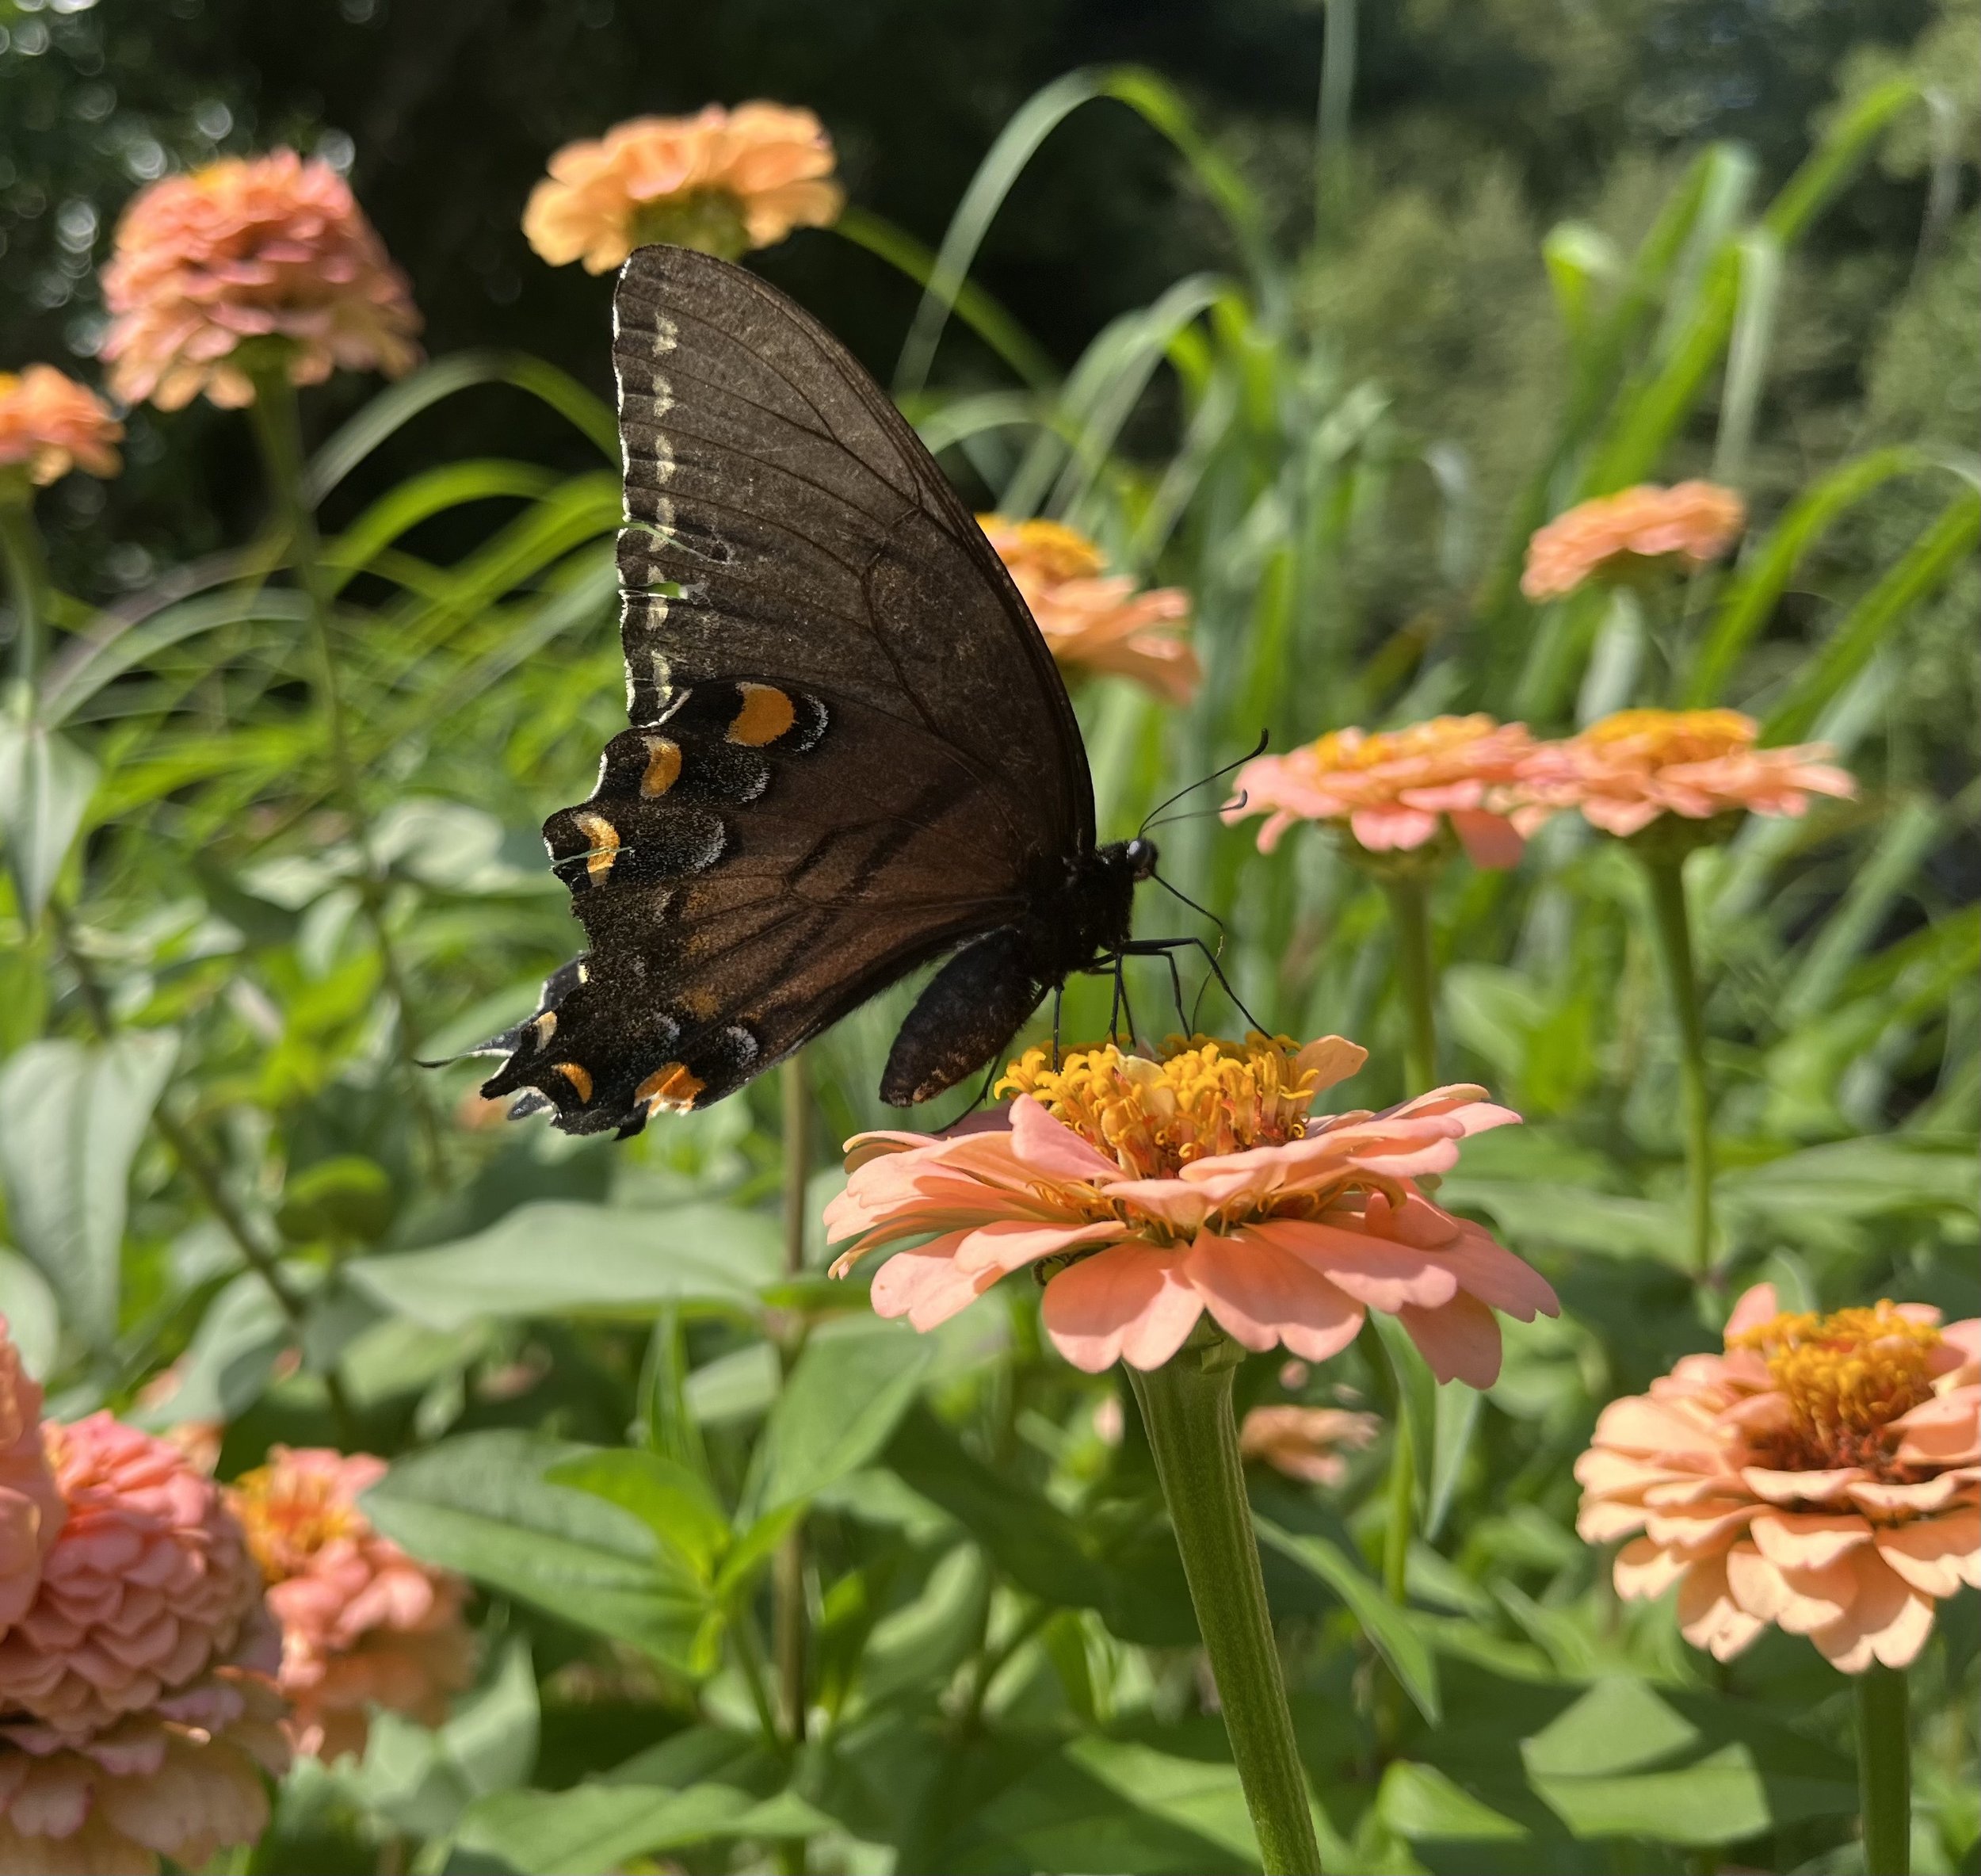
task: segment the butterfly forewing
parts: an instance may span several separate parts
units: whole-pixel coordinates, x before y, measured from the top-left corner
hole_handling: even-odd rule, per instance
[[[1045,878],[1094,844],[1091,789],[1074,720],[1048,652],[994,552],[893,405],[823,327],[746,271],[686,250],[647,247],[626,263],[614,302],[628,517],[620,541],[630,728],[608,745],[594,796],[547,822],[545,837],[591,943],[581,970],[559,973],[555,1003],[502,1042],[515,1050],[484,1091],[538,1091],[572,1131],[639,1126],[651,1114],[719,1098],[921,961],[1020,914]]]

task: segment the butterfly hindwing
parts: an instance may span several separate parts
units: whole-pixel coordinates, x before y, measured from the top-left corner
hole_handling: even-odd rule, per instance
[[[1044,644],[994,554],[894,407],[822,327],[745,271],[684,250],[647,248],[626,264],[614,306],[628,518],[620,544],[630,727],[608,743],[592,797],[550,817],[544,836],[591,944],[484,1089],[552,1105],[568,1131],[637,1128],[652,1114],[723,1096],[922,961],[1013,919],[1093,837],[1091,789],[1071,709]]]

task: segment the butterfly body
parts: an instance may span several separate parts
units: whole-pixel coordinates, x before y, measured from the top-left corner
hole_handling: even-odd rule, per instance
[[[889,399],[811,317],[746,270],[685,249],[645,247],[627,262],[614,300],[627,519],[618,544],[629,727],[606,744],[593,795],[544,823],[553,869],[570,888],[590,949],[551,978],[535,1016],[485,1046],[509,1056],[483,1092],[521,1096],[512,1112],[552,1108],[565,1131],[636,1130],[656,1114],[703,1106],[733,1091],[906,973],[952,952],[905,1022],[883,1080],[885,1098],[903,1105],[959,1082],[1008,1043],[1046,991],[1127,946],[1133,887],[1155,865],[1147,842],[1098,845],[1086,753],[1052,657],[995,552]]]

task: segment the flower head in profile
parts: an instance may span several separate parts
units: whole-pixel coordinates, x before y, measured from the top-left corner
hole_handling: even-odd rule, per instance
[[[1337,823],[1364,854],[1385,855],[1422,850],[1449,827],[1476,865],[1499,869],[1515,865],[1522,850],[1522,836],[1516,826],[1517,777],[1535,747],[1522,724],[1499,724],[1487,715],[1433,718],[1398,731],[1369,732],[1352,728],[1330,732],[1284,755],[1261,755],[1243,765],[1235,780],[1235,799],[1224,811],[1227,823],[1259,812],[1268,816],[1258,839],[1261,851],[1270,852],[1288,827],[1302,820]]]
[[[1106,560],[1096,544],[1073,528],[1043,518],[1018,521],[987,513],[976,518],[1026,602],[1056,661],[1064,667],[1128,676],[1172,705],[1187,705],[1201,679],[1200,668],[1188,637],[1191,609],[1188,594],[1178,587],[1137,590],[1132,577],[1105,574]]]
[[[24,473],[27,482],[39,486],[52,483],[76,467],[100,478],[116,476],[121,465],[115,445],[124,436],[124,428],[95,392],[52,366],[34,363],[18,374],[0,373],[0,491],[3,491],[10,472]]]
[[[295,1710],[290,1732],[299,1749],[327,1759],[365,1751],[369,1708],[375,1705],[436,1725],[445,1718],[448,1698],[472,1679],[474,1644],[462,1615],[467,1588],[460,1578],[422,1566],[372,1528],[357,1503],[360,1495],[385,1473],[385,1462],[372,1456],[275,1446],[268,1463],[242,1476],[230,1492],[283,1633],[281,1684]]]
[[[149,185],[124,210],[102,282],[111,321],[101,349],[116,395],[176,410],[203,392],[216,404],[239,408],[254,401],[251,363],[278,358],[292,384],[318,384],[338,367],[400,375],[417,361],[418,319],[403,275],[395,267],[345,180],[327,164],[284,148],[254,159],[230,159]]]
[[[1567,741],[1539,746],[1521,768],[1520,785],[1532,812],[1577,808],[1591,824],[1619,837],[1636,835],[1665,814],[1698,822],[1742,812],[1801,816],[1812,793],[1848,799],[1857,792],[1854,778],[1826,759],[1831,751],[1819,743],[1758,749],[1758,727],[1753,719],[1733,710],[1632,709],[1614,713]]]
[[[1365,1449],[1374,1442],[1381,1428],[1377,1416],[1349,1409],[1285,1404],[1258,1406],[1247,1412],[1239,1429],[1240,1452],[1245,1458],[1262,1462],[1293,1479],[1332,1488],[1340,1485],[1348,1475],[1347,1452]]]
[[[1723,1354],[1687,1356],[1644,1395],[1611,1402],[1574,1470],[1585,1490],[1578,1529],[1592,1543],[1628,1538],[1615,1561],[1615,1584],[1624,1597],[1654,1597],[1677,1585],[1678,1620],[1686,1640],[1723,1660],[1741,1652],[1769,1624],[1808,1637],[1833,1664],[1847,1672],[1907,1664],[1926,1641],[1939,1599],[1981,1584],[1981,1320],[1941,1326],[1937,1309],[1887,1302],[1823,1316],[1780,1311],[1771,1285],[1743,1295],[1726,1327]]]
[[[155,1871],[162,1856],[184,1867],[202,1867],[220,1846],[254,1841],[269,1817],[262,1773],[286,1768],[273,1629],[245,1540],[214,1486],[173,1446],[99,1413],[69,1426],[40,1421],[39,1391],[21,1375],[13,1349],[0,1332],[0,1542],[7,1546],[0,1607],[0,1871]]]
[[[711,105],[691,117],[640,117],[616,125],[601,139],[574,141],[556,151],[526,204],[522,230],[535,252],[554,266],[578,260],[593,274],[615,269],[638,246],[658,241],[695,248],[728,258],[781,242],[797,226],[830,226],[843,207],[844,192],[831,178],[836,163],[833,146],[815,115],[806,109],[754,101],[730,109]]]
[[[1720,556],[1745,527],[1746,506],[1738,493],[1708,481],[1693,480],[1668,487],[1647,483],[1579,503],[1538,529],[1529,540],[1521,583],[1523,594],[1537,602],[1565,597],[1592,578],[1623,582],[1658,575],[1674,567],[1690,571]]]
[[[1067,1053],[1055,1068],[1040,1049],[1013,1063],[1001,1088],[1015,1097],[997,1123],[943,1139],[897,1132],[861,1134],[848,1143],[849,1185],[826,1213],[828,1236],[849,1245],[833,1267],[842,1276],[869,1251],[910,1238],[873,1279],[875,1308],[925,1331],[949,1318],[1005,1274],[1029,1267],[1044,1285],[1043,1320],[1053,1343],[1073,1365],[1096,1374],[1119,1359],[1145,1370],[1168,1362],[1206,1314],[1242,1347],[1326,1359],[1354,1339],[1369,1308],[1397,1315],[1437,1375],[1487,1386],[1497,1377],[1502,1351],[1495,1309],[1525,1320],[1557,1309],[1550,1286],[1477,1226],[1443,1211],[1422,1193],[1416,1179],[1451,1168],[1465,1136],[1517,1118],[1468,1086],[1441,1088],[1381,1114],[1312,1114],[1315,1097],[1360,1068],[1366,1052],[1331,1036],[1303,1047],[1254,1033],[1242,1044],[1178,1037],[1155,1059],[1105,1045]]]

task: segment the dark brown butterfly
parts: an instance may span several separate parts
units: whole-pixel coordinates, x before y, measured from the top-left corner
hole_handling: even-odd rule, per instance
[[[537,1014],[486,1047],[510,1054],[482,1092],[521,1095],[512,1113],[550,1108],[567,1132],[636,1131],[656,1113],[703,1106],[736,1089],[914,968],[953,951],[903,1023],[880,1090],[896,1106],[927,1099],[970,1075],[1006,1046],[1049,988],[1128,949],[1133,886],[1153,873],[1156,850],[1145,840],[1097,846],[1091,779],[1074,713],[1048,648],[994,550],[888,397],[815,320],[747,271],[690,250],[649,246],[628,260],[616,288],[614,345],[628,518],[618,543],[630,728],[607,744],[594,794],[544,825],[554,869],[570,888],[591,949],[549,979]]]

